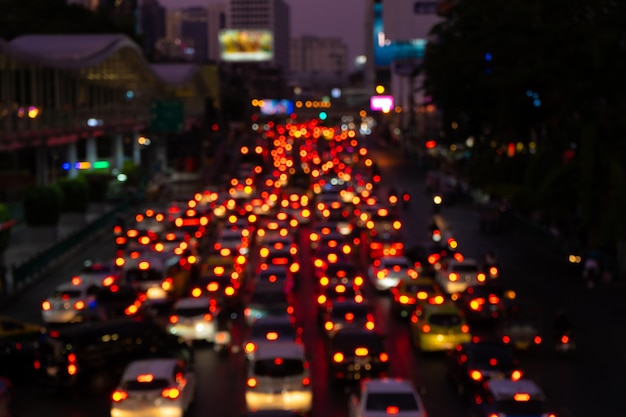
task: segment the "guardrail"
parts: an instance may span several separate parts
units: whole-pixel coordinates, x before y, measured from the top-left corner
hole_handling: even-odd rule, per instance
[[[16,267],[12,271],[12,278],[5,289],[4,298],[9,298],[17,295],[51,271],[60,264],[86,241],[96,237],[109,226],[118,214],[125,211],[130,207],[129,202],[124,201],[83,228],[67,236],[54,245],[40,252]]]

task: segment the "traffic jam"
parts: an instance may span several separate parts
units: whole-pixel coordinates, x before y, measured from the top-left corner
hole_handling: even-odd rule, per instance
[[[345,409],[350,417],[392,415],[425,417],[428,394],[406,379],[394,376],[391,367],[393,338],[381,331],[378,299],[387,299],[388,317],[408,328],[414,356],[446,358],[447,377],[473,416],[555,416],[539,383],[527,377],[518,356],[543,348],[546,343],[535,324],[532,312],[518,303],[515,292],[500,286],[498,264],[464,257],[458,242],[435,225],[428,231],[404,231],[400,214],[418,210],[409,195],[382,186],[381,174],[365,143],[352,125],[328,127],[313,121],[284,123],[266,122],[252,138],[240,139],[237,168],[218,183],[175,201],[154,201],[129,216],[117,220],[111,237],[117,250],[112,259],[84,263],[84,267],[41,302],[42,326],[32,325],[12,352],[16,367],[29,366],[35,382],[50,386],[107,393],[111,417],[152,416],[180,416],[190,413],[203,380],[193,372],[198,350],[211,349],[223,360],[242,353],[245,358],[245,416],[315,415],[312,362],[322,360],[327,364],[327,389],[345,396]],[[302,318],[305,310],[313,311],[314,323],[324,340],[325,358],[313,357]],[[402,234],[408,233],[429,233],[429,241],[406,248]],[[561,347],[566,352],[573,343],[563,333]]]

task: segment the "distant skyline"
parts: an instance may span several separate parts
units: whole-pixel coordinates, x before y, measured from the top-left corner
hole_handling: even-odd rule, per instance
[[[284,0],[290,6],[291,14],[291,37],[297,37],[311,35],[319,37],[338,37],[344,40],[349,50],[350,63],[348,69],[352,70],[355,57],[365,54],[365,16],[366,6],[372,0]],[[205,6],[215,3],[227,3],[229,0],[158,0],[161,5],[170,9],[197,6]]]

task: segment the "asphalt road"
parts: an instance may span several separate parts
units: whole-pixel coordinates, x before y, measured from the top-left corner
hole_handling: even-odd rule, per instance
[[[451,230],[466,256],[480,258],[487,249],[496,249],[501,265],[503,284],[517,291],[520,297],[536,304],[543,311],[544,325],[549,326],[556,308],[565,307],[569,311],[575,326],[579,350],[574,358],[558,358],[548,352],[521,356],[522,368],[543,387],[558,416],[572,417],[613,414],[621,408],[621,391],[624,386],[622,376],[626,370],[623,350],[625,335],[621,330],[626,313],[623,300],[626,290],[620,286],[587,290],[571,272],[562,260],[555,257],[539,242],[529,240],[523,232],[515,231],[501,235],[480,233],[478,219],[470,204],[442,208],[437,220]],[[467,408],[446,379],[446,367],[443,355],[419,355],[411,346],[407,324],[391,317],[389,313],[389,297],[378,295],[368,289],[368,295],[375,303],[379,328],[386,336],[385,342],[390,356],[391,375],[411,379],[421,391],[429,416],[458,417],[467,416]],[[206,416],[208,412],[215,417],[229,417],[241,415],[244,410],[245,357],[239,351],[223,359],[209,348],[200,347],[197,351],[195,369],[199,383],[190,417]],[[328,384],[324,340],[316,322],[313,294],[314,282],[311,270],[309,246],[303,242],[300,247],[303,267],[302,284],[297,294],[296,314],[304,330],[304,340],[308,354],[312,361],[312,381],[314,393],[313,417],[346,415],[348,398],[345,391],[333,388]],[[407,246],[428,239],[428,226],[432,219],[430,197],[424,193],[423,174],[393,151],[377,150],[371,153],[379,165],[383,179],[383,190],[393,184],[397,189],[410,191],[413,196],[410,209],[401,212]],[[21,416],[46,415],[50,417],[103,417],[109,415],[108,395],[88,395],[52,390],[26,380],[17,382],[17,413]],[[40,322],[40,303],[57,285],[75,274],[85,259],[106,259],[113,256],[113,236],[104,240],[95,242],[45,280],[4,309],[3,313],[29,322]],[[234,328],[234,341],[240,344],[246,331],[244,323],[236,322]],[[363,261],[363,273],[367,266]]]

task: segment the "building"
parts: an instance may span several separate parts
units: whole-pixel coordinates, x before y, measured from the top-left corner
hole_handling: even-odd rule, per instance
[[[70,5],[78,5],[93,11],[97,9],[100,0],[67,0],[67,4]]]
[[[284,0],[230,0],[230,4],[228,28],[233,29],[266,29],[272,32],[274,41],[273,50],[273,56],[270,65],[282,71],[283,74],[288,74],[290,61],[289,57],[290,47],[290,12],[289,7]]]
[[[220,58],[219,31],[225,29],[227,26],[228,4],[224,2],[219,3],[213,3],[209,4],[207,10],[208,32],[208,57],[210,62],[219,62]]]
[[[165,29],[166,13],[165,8],[161,6],[157,0],[143,0],[143,1],[139,9],[140,32],[143,38],[143,48],[147,58],[150,60],[154,59],[155,55],[155,51],[157,43],[160,39],[165,37]]]
[[[348,57],[348,48],[341,38],[323,38],[311,36],[290,39],[290,84],[313,90],[323,89],[327,92],[333,87],[342,87],[346,84]]]
[[[187,47],[190,48],[189,54],[193,56],[192,61],[199,62],[207,62],[208,58],[208,18],[207,9],[200,7],[187,8],[182,10],[183,14],[180,29],[181,39],[187,43]]]

